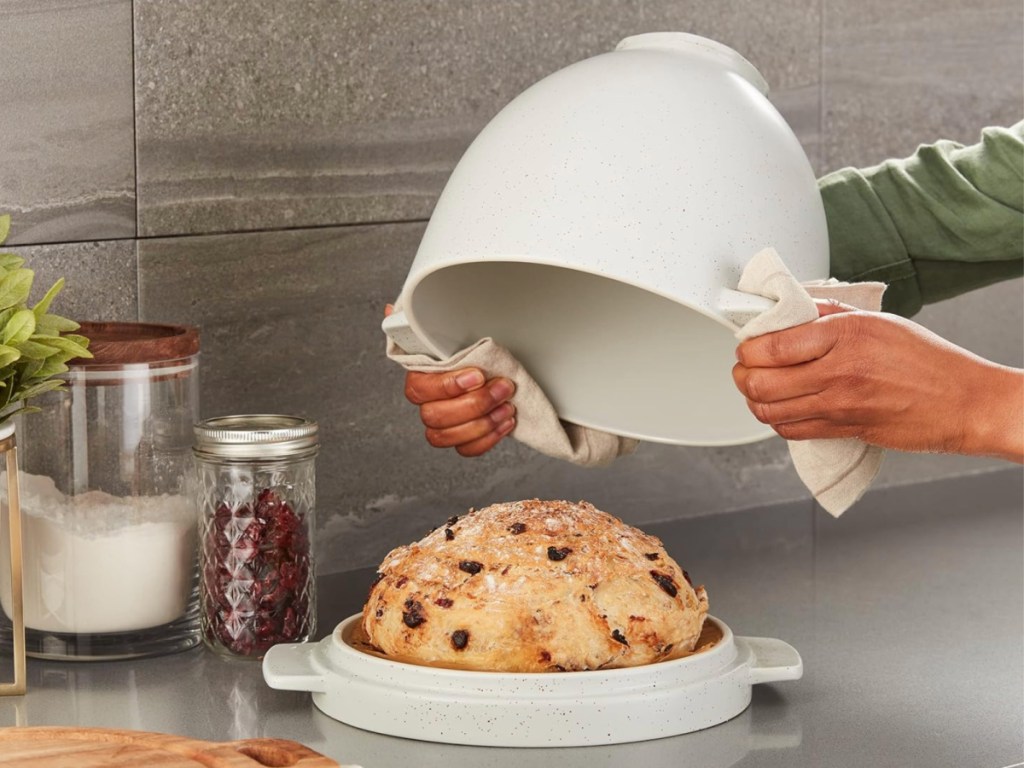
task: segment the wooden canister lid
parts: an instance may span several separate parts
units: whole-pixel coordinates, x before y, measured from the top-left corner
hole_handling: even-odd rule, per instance
[[[200,345],[198,329],[192,326],[125,322],[82,322],[78,333],[90,339],[89,350],[94,357],[87,359],[80,358],[70,361],[70,365],[77,367],[104,366],[124,364],[155,363],[186,358],[198,353]]]

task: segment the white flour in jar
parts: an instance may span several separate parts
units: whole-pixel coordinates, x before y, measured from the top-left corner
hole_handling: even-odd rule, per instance
[[[121,498],[97,490],[69,497],[59,491],[50,477],[19,473],[22,518],[24,613],[26,627],[39,631],[86,634],[134,631],[168,624],[184,614],[193,583],[196,542],[196,514],[186,498],[172,495]],[[12,612],[5,475],[0,474],[4,519],[0,528],[0,603],[8,617]]]

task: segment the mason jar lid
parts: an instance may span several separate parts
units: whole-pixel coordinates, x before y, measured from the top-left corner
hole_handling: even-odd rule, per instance
[[[316,422],[302,417],[273,414],[253,414],[216,417],[204,420],[194,426],[194,454],[199,458],[259,460],[281,458],[299,458],[315,454],[318,447],[318,426]]]

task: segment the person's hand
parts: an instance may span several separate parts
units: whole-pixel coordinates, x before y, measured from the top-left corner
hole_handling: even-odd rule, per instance
[[[832,304],[818,306],[822,317],[810,323],[747,340],[738,346],[733,378],[754,416],[788,440],[855,437],[883,447],[909,451],[931,451],[996,456],[1024,463],[1024,371],[988,362],[912,322],[890,314],[862,312]]]
[[[426,428],[426,439],[430,445],[440,448],[454,448],[462,456],[473,457],[485,454],[516,427],[515,406],[509,401],[515,391],[515,385],[510,379],[499,377],[488,380],[479,368],[466,368],[454,371],[437,373],[407,372],[405,382],[405,396],[410,402],[419,407],[420,417]],[[390,315],[393,309],[391,305],[385,307],[385,316]]]

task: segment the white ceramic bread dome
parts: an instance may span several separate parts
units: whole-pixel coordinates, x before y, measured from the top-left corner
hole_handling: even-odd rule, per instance
[[[385,329],[406,349],[444,357],[487,335],[511,350],[543,387],[562,419],[624,436],[677,444],[716,445],[749,442],[774,434],[752,417],[730,379],[736,343],[731,317],[719,307],[722,288],[735,288],[743,265],[760,249],[774,246],[800,281],[828,277],[828,232],[813,170],[796,136],[766,96],[767,85],[756,69],[736,52],[716,42],[683,33],[653,33],[625,39],[616,50],[567,66],[524,91],[492,119],[462,156],[437,203],[402,291],[403,312],[385,322]]]

